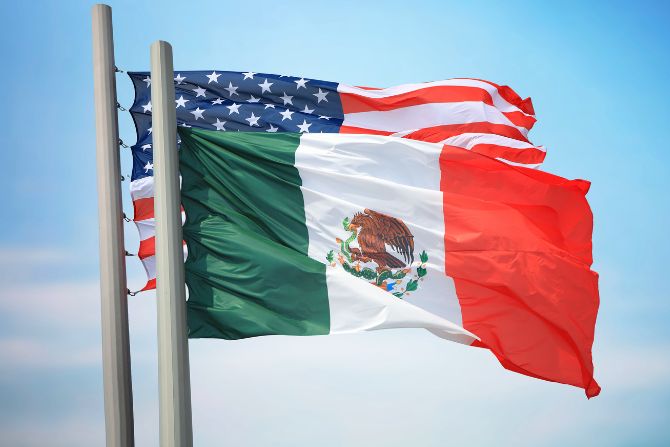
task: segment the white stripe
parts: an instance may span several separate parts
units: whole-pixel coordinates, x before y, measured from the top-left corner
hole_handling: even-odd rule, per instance
[[[156,261],[155,256],[151,256],[141,260],[147,274],[148,280],[154,279],[156,276]]]
[[[145,198],[154,198],[154,180],[153,176],[151,176],[132,181],[130,184],[130,191],[132,200],[135,200]],[[181,185],[181,180],[182,180],[180,175],[180,187]]]
[[[152,198],[154,195],[154,181],[153,177],[145,177],[140,179],[132,181],[130,184],[130,191],[132,199],[135,200],[145,198]]]
[[[386,111],[370,111],[344,114],[343,126],[349,126],[388,132],[399,132],[409,129],[418,129],[444,125],[461,124],[479,122],[485,122],[506,125],[518,129],[524,136],[528,133],[527,129],[515,125],[497,108],[478,102],[462,102],[458,103],[436,103],[424,104]]]
[[[152,219],[148,219],[140,221],[134,221],[138,229],[140,240],[145,240],[155,236],[155,219],[151,218]]]
[[[368,208],[403,220],[414,236],[415,249],[414,255],[416,263],[422,250],[428,253],[427,274],[419,289],[406,297],[408,302],[451,322],[454,326],[461,326],[461,311],[452,279],[445,275],[443,196],[439,188],[441,174],[438,161],[442,145],[390,137],[338,134],[304,134],[296,154],[296,166],[300,173],[309,239],[308,255],[314,259],[324,263],[329,250],[339,252],[336,238],[346,239],[351,234],[342,227],[342,220]],[[342,313],[334,313],[330,323],[343,329],[349,323],[336,321]],[[367,284],[365,280],[347,274],[354,287]],[[335,268],[329,265],[328,269],[341,269],[337,262]],[[385,292],[389,300],[398,299]],[[373,300],[369,306],[377,306]]]
[[[405,84],[377,90],[369,90],[357,87],[341,84],[338,85],[338,92],[345,93],[349,93],[372,98],[382,98],[410,92],[421,89],[440,86],[451,86],[474,87],[482,89],[488,92],[492,98],[494,106],[504,112],[520,112],[527,116],[534,116],[524,112],[501,96],[496,87],[486,82],[470,79],[450,79],[439,81],[421,83]]]
[[[140,240],[145,240],[155,236],[155,219],[153,218],[143,220],[138,220],[134,221],[138,229]],[[182,224],[185,222],[186,216],[185,212],[182,210]]]
[[[156,261],[155,256],[150,256],[141,260],[147,274],[148,281],[156,277]],[[184,259],[186,260],[188,254],[188,250],[186,245],[183,246]]]
[[[474,146],[480,144],[492,144],[517,149],[530,149],[534,148],[546,152],[546,150],[541,146],[535,146],[527,142],[521,141],[507,137],[493,134],[483,133],[465,133],[444,139],[441,143],[454,146],[470,149]]]
[[[326,275],[330,313],[330,334],[353,333],[363,331],[399,328],[423,328],[428,329],[442,337],[465,344],[471,344],[477,337],[462,327],[414,305],[407,301],[396,298],[379,288],[360,280],[354,280],[351,275],[340,269],[332,268],[327,268]]]
[[[415,140],[364,134],[302,134],[300,145],[296,152],[296,166],[302,173],[302,169],[312,169],[323,175],[325,181],[333,174],[340,174],[386,180],[396,185],[402,185],[439,191],[440,168],[438,161],[443,145],[439,143],[429,143]]]

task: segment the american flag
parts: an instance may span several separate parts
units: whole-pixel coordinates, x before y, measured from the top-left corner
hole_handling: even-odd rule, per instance
[[[510,88],[482,80],[461,78],[441,81],[402,85],[383,89],[352,86],[326,81],[265,73],[220,71],[175,72],[175,106],[178,125],[219,131],[361,133],[394,136],[447,144],[478,152],[511,164],[537,168],[544,158],[546,150],[529,142],[528,133],[536,121],[530,98],[522,99]],[[151,110],[151,80],[149,72],[130,72],[135,89],[134,103],[130,110],[136,126],[137,142],[132,148],[133,166],[130,190],[134,206],[134,217],[141,239],[138,255],[146,270],[148,281],[143,290],[155,289],[155,235],[153,204],[153,168]]]

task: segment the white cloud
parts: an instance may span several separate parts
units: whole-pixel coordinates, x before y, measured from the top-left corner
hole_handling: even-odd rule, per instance
[[[59,263],[74,260],[75,256],[73,252],[54,248],[53,249],[45,248],[34,249],[34,248],[27,249],[24,247],[11,247],[5,246],[0,248],[0,267],[4,268],[13,265],[24,266],[34,264],[48,264]]]
[[[599,381],[605,392],[623,393],[628,392],[640,392],[662,388],[667,389],[670,385],[670,345],[664,344],[650,344],[641,346],[625,345],[613,347],[596,356]]]
[[[100,314],[99,291],[97,282],[65,282],[63,283],[38,284],[24,283],[14,284],[2,290],[0,294],[0,313],[3,317],[25,322],[26,326],[44,329],[74,330],[99,327]]]
[[[61,266],[68,263],[72,263],[76,258],[74,252],[66,250],[53,248],[33,248],[4,246],[0,248],[0,280],[2,284],[15,284],[39,277],[38,271],[45,268]]]
[[[51,339],[11,338],[1,338],[0,343],[0,370],[16,372],[28,370],[37,370],[42,371],[55,368],[78,368],[84,366],[99,366],[101,361],[101,354],[99,344],[93,343],[71,349],[64,349],[64,342],[56,338]]]
[[[103,445],[105,440],[104,421],[100,418],[101,412],[96,411],[85,413],[74,412],[62,418],[55,418],[49,421],[39,421],[28,419],[17,424],[0,424],[2,428],[2,444],[8,446],[38,446],[61,447],[78,447]]]

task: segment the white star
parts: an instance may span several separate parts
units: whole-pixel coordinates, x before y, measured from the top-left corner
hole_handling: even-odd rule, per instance
[[[150,87],[151,83],[151,78],[148,76],[147,76],[142,80],[147,83],[147,88]]]
[[[221,98],[217,98],[211,102],[213,103],[211,104],[215,105],[219,105],[223,103],[225,101]]]
[[[296,126],[299,128],[300,132],[307,133],[309,133],[309,127],[313,124],[309,123],[308,123],[304,120],[303,119],[303,123]]]
[[[181,85],[186,78],[185,75],[183,78],[180,74],[176,74],[178,75],[173,79],[177,82],[177,85]]]
[[[254,79],[254,75],[258,73],[252,72],[244,72],[242,73],[244,76],[244,80],[249,79]]]
[[[191,128],[192,126],[187,124],[184,122],[180,123],[178,125],[185,128]],[[192,111],[191,113],[193,113]]]
[[[188,100],[183,98],[183,95],[180,95],[180,98],[174,101],[177,103],[176,108],[183,107],[185,107],[187,101],[188,102],[190,101]]]
[[[265,104],[265,108],[263,109],[273,108],[274,110],[275,106],[274,104]]]
[[[269,132],[273,133],[277,132],[278,128],[273,126],[274,125],[270,124],[270,128],[265,131],[267,132]]]
[[[225,121],[220,121],[218,117],[217,116],[216,122],[212,124],[217,130],[221,131],[225,131],[224,124],[227,122]]]
[[[256,117],[252,111],[251,117],[244,119],[249,122],[249,124],[251,127],[256,126],[258,126],[258,121],[260,117]]]
[[[153,164],[151,162],[147,162],[147,163],[144,167],[145,173],[148,173],[149,170],[153,170]]]
[[[239,95],[236,90],[240,87],[236,86],[233,86],[231,81],[230,83],[229,81],[229,86],[223,90],[228,90],[230,96],[232,97],[234,95]]]
[[[208,78],[208,84],[212,82],[214,82],[218,84],[218,77],[222,76],[220,75],[222,74],[217,74],[214,70],[211,75],[206,75]]]
[[[189,112],[194,115],[196,122],[199,118],[203,118],[204,120],[203,113],[205,110],[198,108],[197,106],[197,109],[193,111]]]
[[[303,113],[312,114],[310,113],[314,112],[314,109],[309,109],[306,104],[305,107],[303,110],[300,111]]]
[[[146,145],[142,145],[141,147],[143,151],[146,151],[147,149],[151,149],[152,145],[150,144],[144,144]]]
[[[149,128],[148,129],[148,134],[152,134],[152,127],[151,127]]]
[[[289,111],[287,108],[284,112],[280,112],[280,115],[282,115],[282,121],[286,120],[287,119],[292,120],[292,114],[295,112]]]
[[[231,113],[235,113],[239,114],[239,109],[241,105],[239,104],[233,103],[233,104],[229,106],[225,106],[229,109],[229,115],[233,114]]]
[[[327,96],[328,92],[323,92],[319,87],[319,92],[312,95],[317,97],[317,101],[319,104],[322,100],[328,102],[327,98],[326,100],[326,94]]]
[[[150,100],[148,103],[142,106],[143,108],[143,112],[151,112],[152,110],[152,105]]]
[[[206,97],[205,91],[207,90],[201,87],[197,87],[192,91],[196,92],[196,98],[200,97],[201,96]]]
[[[260,100],[260,98],[257,98],[252,95],[250,95],[250,97],[247,101],[247,102],[252,103],[258,103]]]
[[[306,88],[306,83],[309,81],[302,78],[300,80],[296,80],[294,81],[297,85],[297,89],[302,88],[300,87]]]
[[[270,86],[274,84],[272,83],[268,83],[268,81],[266,78],[265,80],[262,84],[258,84],[261,88],[262,89],[261,94],[267,91],[271,93]]]
[[[332,117],[321,115],[318,117],[321,119],[329,120]]]
[[[289,96],[284,92],[283,96],[281,97],[282,101],[283,99],[284,105],[291,104],[292,106],[292,100],[293,96]]]

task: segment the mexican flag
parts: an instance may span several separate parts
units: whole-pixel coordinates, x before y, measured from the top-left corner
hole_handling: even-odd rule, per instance
[[[588,397],[597,395],[600,389],[594,379],[591,354],[598,303],[597,274],[591,270],[592,215],[585,197],[590,184],[581,180],[569,180],[535,170],[516,167],[461,148],[387,136],[369,135],[221,132],[179,127],[183,206],[187,216],[183,231],[188,250],[186,270],[189,337],[237,339],[265,335],[321,335],[395,328],[424,328],[442,338],[491,350],[505,368],[527,375],[584,388]]]

